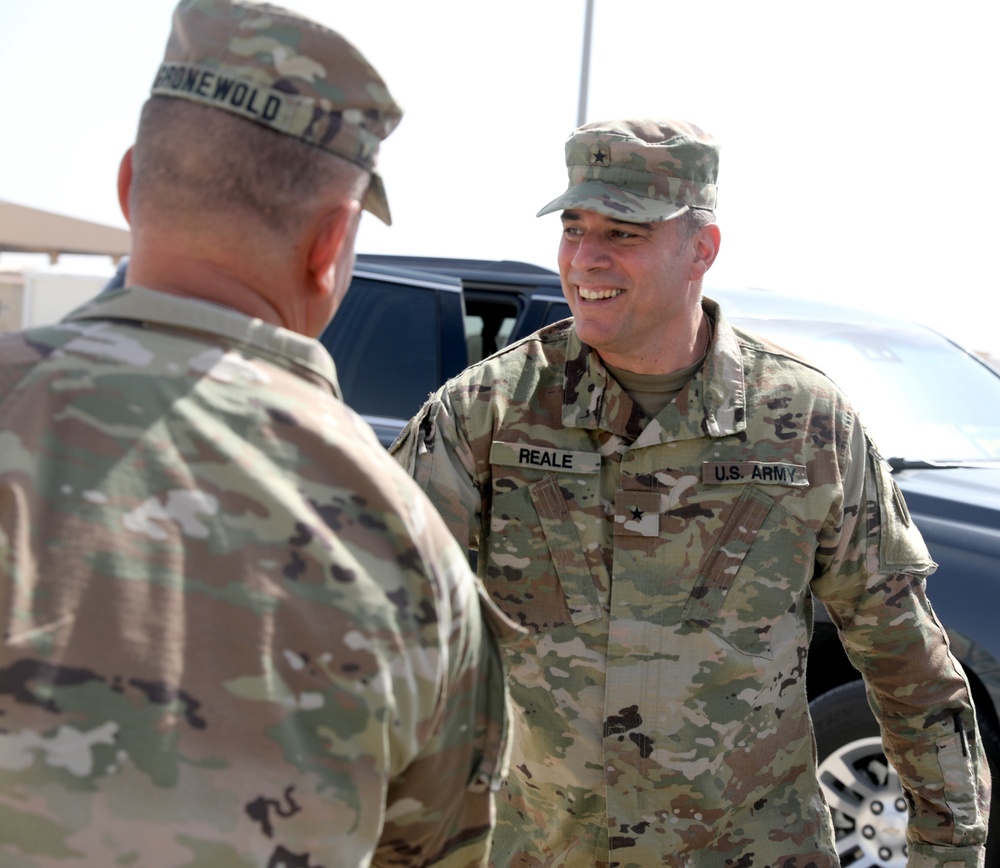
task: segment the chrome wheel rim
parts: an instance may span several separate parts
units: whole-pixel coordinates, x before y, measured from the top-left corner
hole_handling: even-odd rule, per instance
[[[906,830],[908,817],[907,803],[897,774],[885,758],[880,738],[870,737],[846,743],[821,762],[818,770],[821,787],[831,810],[836,837],[837,850],[843,868],[906,868],[907,858]]]

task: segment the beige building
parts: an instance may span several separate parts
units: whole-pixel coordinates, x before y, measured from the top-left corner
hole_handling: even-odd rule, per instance
[[[64,254],[106,256],[117,262],[129,252],[130,236],[127,230],[95,223],[0,200],[0,253],[45,254],[52,265]],[[98,292],[108,278],[89,275],[76,275],[24,268],[5,270],[0,260],[0,331],[8,331],[55,321]]]

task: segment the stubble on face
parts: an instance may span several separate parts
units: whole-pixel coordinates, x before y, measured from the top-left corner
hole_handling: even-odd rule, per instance
[[[656,223],[629,223],[591,211],[563,211],[563,235],[558,256],[563,290],[575,318],[579,338],[595,349],[610,364],[640,373],[668,373],[685,365],[672,366],[677,359],[686,358],[687,351],[677,349],[690,343],[700,321],[700,285],[692,284],[693,238],[687,236],[673,220]]]

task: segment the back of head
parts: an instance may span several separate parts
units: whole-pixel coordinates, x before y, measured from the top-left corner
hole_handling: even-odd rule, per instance
[[[169,280],[121,290],[80,309],[68,321],[0,339],[0,412],[4,419],[0,467],[0,865],[172,866],[434,864],[484,863],[502,757],[503,684],[498,650],[486,643],[474,579],[457,544],[416,485],[378,443],[369,427],[338,400],[334,367],[323,346],[227,303],[187,285],[199,265],[211,284],[231,278],[214,260],[197,259],[227,237],[207,232],[204,246],[173,230],[156,250],[143,249],[139,271]],[[184,0],[178,8],[166,60],[144,113],[136,157],[124,160],[122,177],[151,217],[196,217],[192,202],[209,210],[208,225],[229,209],[277,226],[325,172],[362,179],[368,208],[388,217],[380,185],[368,186],[379,141],[399,114],[361,56],[337,35],[274,8],[224,0]],[[291,284],[274,288],[275,296],[315,294]],[[358,200],[330,215],[348,212],[356,225]]]
[[[135,172],[130,208],[140,219],[151,213],[162,218],[217,219],[220,212],[235,211],[275,229],[288,226],[320,190],[333,183],[363,199],[364,207],[388,223],[390,218],[384,187],[375,170],[379,144],[395,127],[402,114],[376,71],[353,45],[339,34],[286,9],[247,0],[182,0],[176,9],[165,55],[152,87],[152,97],[143,110],[135,152]]]
[[[133,177],[130,207],[133,229],[152,224],[161,228],[165,223],[184,227],[187,232],[204,232],[224,228],[224,221],[233,220],[245,233],[250,225],[287,239],[295,237],[303,221],[311,214],[317,201],[333,197],[337,200],[363,199],[370,175],[360,167],[268,129],[194,103],[154,96],[143,107],[133,155]]]

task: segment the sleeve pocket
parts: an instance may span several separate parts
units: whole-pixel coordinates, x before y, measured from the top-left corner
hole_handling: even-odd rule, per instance
[[[511,745],[510,738],[509,692],[499,648],[491,642],[488,649],[489,660],[483,662],[483,668],[489,671],[484,687],[485,697],[484,719],[481,726],[482,739],[479,759],[466,788],[471,792],[497,792],[508,772]],[[489,623],[495,620],[487,611],[491,604],[485,597],[481,602],[485,618]]]
[[[977,798],[978,787],[974,777],[974,766],[970,748],[974,745],[964,731],[945,735],[937,740],[937,757],[944,784],[944,796],[948,806],[952,813],[956,829],[968,828],[980,822]]]
[[[912,520],[899,487],[892,475],[889,465],[873,449],[868,450],[868,486],[870,494],[868,498],[869,528],[868,567],[871,572],[883,574],[902,573],[926,575],[933,571],[935,565],[923,540]]]

